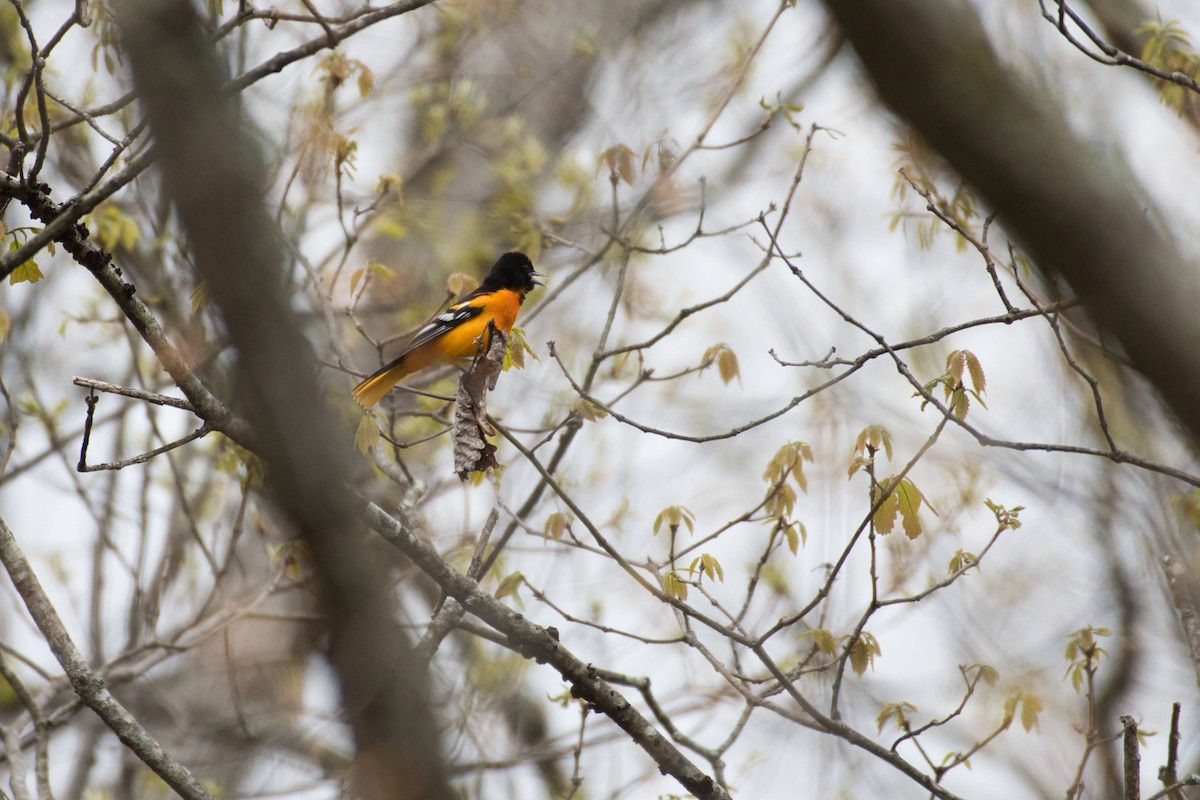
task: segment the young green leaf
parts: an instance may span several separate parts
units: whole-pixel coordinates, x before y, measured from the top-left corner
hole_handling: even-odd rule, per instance
[[[802,441],[792,441],[781,446],[771,459],[762,475],[764,481],[771,485],[782,483],[790,476],[801,491],[807,492],[807,479],[803,471],[803,462],[814,462],[813,452],[810,445]]]
[[[688,595],[688,584],[682,579],[678,575],[674,570],[666,573],[663,579],[663,590],[669,596],[674,597],[680,600],[686,600]]]
[[[1043,705],[1039,698],[1028,692],[1015,692],[1006,699],[1004,706],[1004,726],[1007,727],[1016,717],[1019,711],[1020,720],[1023,728],[1028,733],[1036,726],[1039,714],[1043,709]]]
[[[636,153],[624,144],[618,144],[603,151],[600,155],[597,166],[607,166],[611,175],[615,174],[629,185],[633,185],[635,178],[635,163]]]
[[[708,348],[703,355],[701,362],[701,369],[705,369],[715,363],[718,367],[718,372],[723,383],[728,384],[736,377],[741,382],[739,364],[736,354],[727,344],[721,343]]]
[[[524,576],[520,571],[516,571],[505,577],[500,583],[494,594],[495,599],[502,599],[507,596],[513,596],[519,605],[524,605],[518,593],[521,586],[526,582]]]
[[[951,575],[957,574],[967,568],[976,564],[977,560],[976,555],[960,548],[955,552],[950,561],[948,570]]]
[[[23,262],[12,271],[9,276],[10,285],[14,285],[25,282],[35,283],[45,277],[35,261],[31,258]],[[15,237],[10,243],[9,250],[11,252],[18,250],[20,246]]]
[[[381,437],[381,433],[372,415],[364,414],[361,418],[356,429],[355,438],[355,446],[360,453],[365,455],[372,452]]]
[[[873,517],[872,523],[879,534],[889,534],[894,528],[899,509],[899,502],[896,492],[891,492],[878,507]],[[878,502],[887,486],[890,479],[886,479],[874,488],[872,495],[873,504]]]
[[[866,456],[870,457],[873,453],[883,449],[889,461],[893,458],[892,439],[891,434],[882,425],[872,424],[863,429],[857,437],[853,450],[853,454]]]
[[[799,547],[807,542],[807,533],[805,525],[801,522],[797,521],[793,521],[784,527],[784,532],[788,546],[793,555],[797,555]]]
[[[1002,529],[1016,529],[1021,527],[1021,522],[1019,519],[1019,513],[1024,510],[1024,506],[1016,506],[1011,509],[1007,509],[991,500],[985,498],[984,503],[991,510],[995,516],[998,524]]]
[[[524,329],[514,325],[509,331],[506,350],[502,368],[505,372],[511,368],[524,369],[526,353],[536,360],[540,360],[536,354],[527,342]],[[602,415],[607,415],[601,408]]]
[[[876,639],[871,634],[863,631],[850,647],[850,662],[852,668],[859,677],[864,674],[868,667],[873,668],[875,658],[881,655],[881,649]]]
[[[661,528],[665,523],[673,534],[677,532],[680,525],[685,523],[690,533],[694,531],[695,514],[685,506],[673,505],[665,508],[658,514],[653,525],[653,532],[656,536]]]
[[[395,270],[371,258],[367,263],[366,269],[370,270],[371,273],[385,280],[390,280],[394,279],[398,276]]]
[[[799,639],[811,638],[815,647],[822,653],[827,655],[831,655],[835,653],[837,648],[837,643],[835,638],[829,630],[822,628],[813,628],[806,631],[800,635]]]
[[[897,728],[901,730],[907,730],[908,724],[907,712],[919,710],[915,705],[907,701],[885,703],[876,719],[878,732],[882,732],[884,726],[889,719],[894,719]]]
[[[920,507],[924,501],[923,495],[908,478],[903,478],[896,489],[895,493],[903,528],[907,537],[911,540],[917,538],[923,531],[919,513]]]
[[[584,421],[594,422],[599,420],[609,415],[606,410],[586,399],[581,398],[572,406],[572,411]]]
[[[1027,733],[1031,731],[1037,724],[1039,714],[1043,709],[1043,704],[1036,696],[1030,695],[1026,695],[1021,707],[1021,713],[1020,717],[1022,726]]]
[[[795,490],[789,484],[780,483],[771,490],[764,502],[764,510],[771,518],[782,518],[791,516],[794,509],[797,497]]]
[[[544,533],[551,538],[555,540],[561,540],[563,534],[567,531],[574,520],[573,515],[568,512],[555,512],[549,515],[544,526]]]
[[[703,554],[693,559],[689,567],[689,573],[693,574],[698,571],[702,574],[706,576],[711,580],[724,581],[724,574],[723,569],[718,560],[710,554]]]
[[[985,664],[972,665],[977,671],[977,678],[990,687],[995,686],[999,678],[999,673],[995,668]]]

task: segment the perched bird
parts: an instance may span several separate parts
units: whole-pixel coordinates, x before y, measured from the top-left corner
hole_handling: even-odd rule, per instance
[[[372,407],[400,380],[424,368],[475,356],[480,349],[477,341],[486,330],[489,322],[494,322],[497,329],[506,333],[510,330],[527,293],[541,283],[529,258],[523,253],[509,252],[500,257],[479,286],[449,307],[418,332],[400,355],[357,385],[353,391],[353,399],[366,408]]]

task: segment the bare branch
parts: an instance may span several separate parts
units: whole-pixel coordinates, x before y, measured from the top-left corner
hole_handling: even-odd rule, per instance
[[[0,558],[31,616],[69,679],[72,687],[82,702],[94,711],[129,749],[180,795],[188,800],[214,800],[189,770],[172,757],[110,693],[103,678],[94,672],[72,641],[53,605],[45,593],[7,524],[0,518]]]
[[[372,502],[366,506],[366,522],[390,543],[400,549],[447,594],[453,597],[469,611],[506,636],[514,648],[528,659],[549,664],[571,685],[573,694],[586,700],[614,722],[667,773],[699,798],[726,800],[729,796],[725,789],[696,767],[631,704],[596,673],[594,669],[577,658],[558,642],[556,629],[537,626],[482,592],[475,581],[453,569],[429,545]]]

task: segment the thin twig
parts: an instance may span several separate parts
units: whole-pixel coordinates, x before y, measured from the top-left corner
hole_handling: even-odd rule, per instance
[[[188,435],[145,453],[115,462],[109,462],[93,465],[87,465],[87,455],[98,397],[93,393],[86,398],[87,409],[84,426],[79,459],[76,469],[82,473],[119,470],[129,466],[145,463],[154,458],[205,436],[216,429],[209,421],[203,422],[200,427]]]
[[[128,387],[97,380],[76,376],[71,379],[75,385],[104,392],[142,400],[156,405],[172,407],[195,413],[192,405],[185,400],[131,387]]]

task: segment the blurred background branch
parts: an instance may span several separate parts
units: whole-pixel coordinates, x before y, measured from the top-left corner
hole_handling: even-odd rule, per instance
[[[326,617],[327,654],[338,675],[345,712],[356,735],[355,787],[364,799],[413,798],[444,800],[451,798],[422,663],[414,657],[408,635],[391,617],[388,584],[383,566],[364,550],[345,481],[351,472],[344,445],[350,432],[336,423],[321,395],[312,348],[299,330],[284,288],[279,233],[263,209],[260,191],[262,166],[234,103],[223,90],[226,75],[191,3],[127,0],[120,5],[120,22],[140,102],[146,111],[165,188],[187,232],[197,268],[218,307],[236,357],[237,396],[233,401],[254,431],[267,472],[267,492],[310,549]]]

